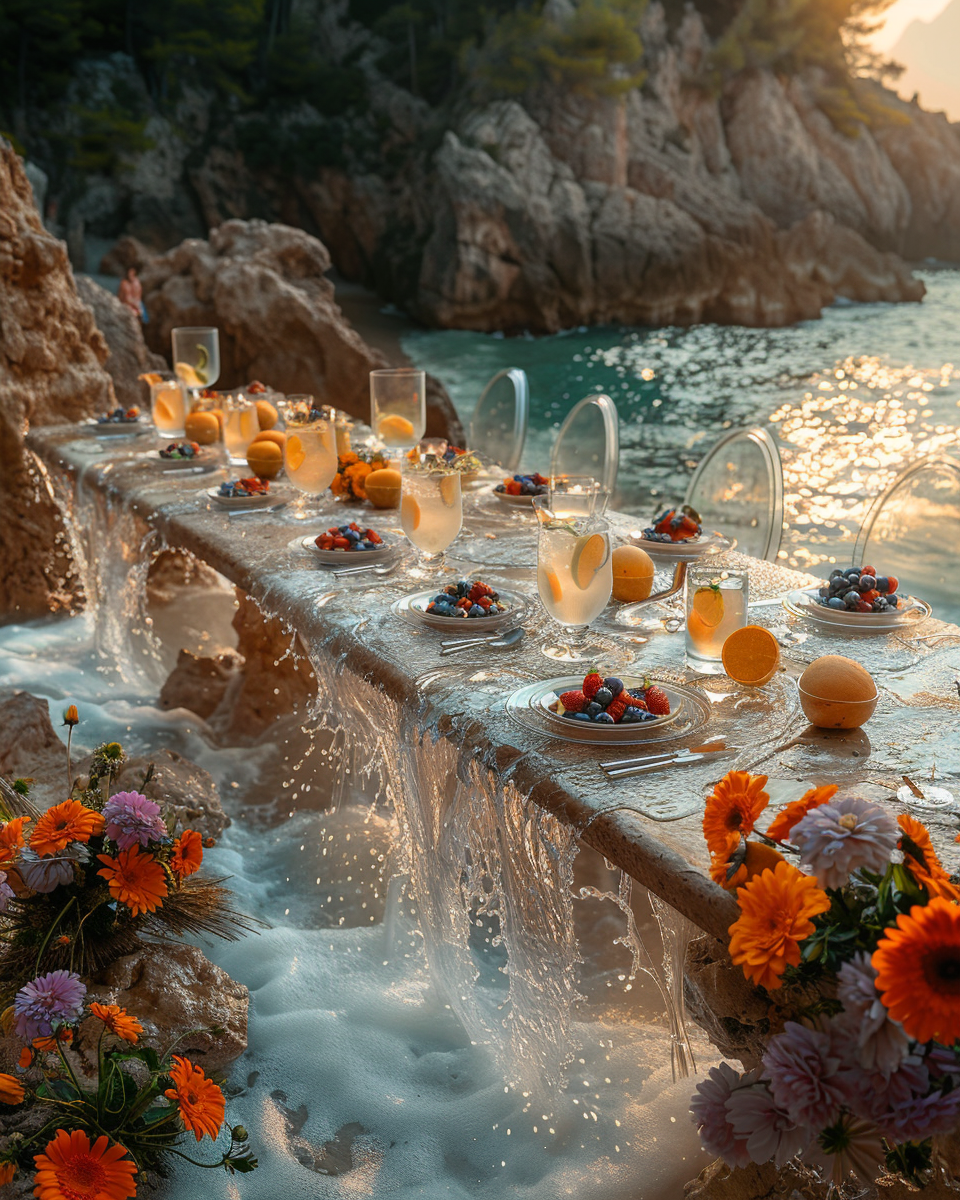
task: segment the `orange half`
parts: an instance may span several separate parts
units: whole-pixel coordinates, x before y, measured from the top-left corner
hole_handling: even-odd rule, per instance
[[[452,474],[442,476],[439,483],[439,491],[444,504],[451,509],[457,502],[458,478]]]
[[[385,440],[398,441],[406,441],[413,438],[414,430],[413,424],[407,419],[395,414],[388,414],[381,418],[378,425],[378,435]]]
[[[721,653],[723,666],[728,677],[744,685],[760,687],[770,681],[776,672],[780,661],[779,645],[771,632],[766,628],[754,625],[747,625],[731,633],[724,642]]]
[[[606,561],[608,552],[608,544],[606,539],[600,532],[579,537],[571,562],[571,574],[578,587],[583,591],[589,586],[596,574]]]
[[[286,462],[288,470],[295,471],[301,467],[305,461],[306,455],[301,439],[296,435],[290,435],[287,439],[285,450],[286,450]]]
[[[402,495],[401,508],[401,519],[404,524],[408,525],[411,531],[416,531],[419,527],[421,516],[421,512],[420,507],[415,497],[409,494]]]

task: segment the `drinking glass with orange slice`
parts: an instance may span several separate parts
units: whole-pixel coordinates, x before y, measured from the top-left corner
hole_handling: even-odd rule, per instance
[[[371,424],[375,437],[386,447],[392,450],[405,450],[414,447],[425,434],[426,421],[425,372],[412,368],[390,368],[370,371]]]
[[[148,382],[150,389],[150,402],[152,418],[157,431],[167,437],[184,437],[186,408],[183,384],[170,372],[163,372],[141,377]]]
[[[538,555],[537,578],[539,595],[546,611],[562,629],[563,641],[545,643],[542,652],[553,660],[574,663],[593,662],[607,647],[588,643],[586,635],[590,625],[601,613],[609,601],[612,590],[612,560],[609,525],[602,517],[590,516],[559,515],[550,509],[550,496],[533,497],[534,510],[538,519]]]
[[[404,455],[402,459],[400,513],[403,531],[418,551],[418,565],[410,573],[416,577],[423,577],[448,570],[445,564],[445,552],[459,534],[462,520],[461,477],[441,456],[423,452],[415,448]]]
[[[308,497],[318,497],[328,489],[337,472],[338,464],[335,427],[319,409],[312,407],[312,397],[290,397],[280,410],[285,422],[284,466],[288,478],[301,494],[291,514],[293,520],[304,520],[312,515],[307,503]]]
[[[743,570],[691,566],[688,570],[685,588],[686,636],[686,651],[689,658],[705,663],[721,663],[724,644],[729,636],[746,625],[748,597],[748,573]]]

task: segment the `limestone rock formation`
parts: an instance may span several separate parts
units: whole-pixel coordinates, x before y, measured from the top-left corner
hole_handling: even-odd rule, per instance
[[[65,745],[53,727],[47,702],[24,690],[0,695],[0,774],[8,778],[33,778],[30,795],[37,807],[43,809],[66,797],[67,775]]]
[[[62,524],[41,475],[33,468],[24,448],[24,437],[30,425],[75,421],[116,405],[112,382],[104,366],[110,352],[90,310],[78,295],[63,244],[44,231],[22,163],[9,144],[0,137],[0,411],[0,607],[0,619],[27,618],[69,605],[74,593],[68,578],[69,563],[56,540]]]
[[[219,708],[240,666],[239,658],[233,655],[199,656],[186,649],[180,649],[176,666],[162,686],[159,697],[159,708],[166,710],[184,708],[205,720],[209,719]]]
[[[110,354],[104,365],[112,379],[118,403],[128,407],[136,405],[143,407],[147,399],[146,386],[137,378],[141,373],[167,370],[168,364],[163,357],[148,350],[144,342],[141,324],[133,312],[108,291],[87,276],[80,275],[76,279],[77,293],[93,312],[97,326],[107,342]]]
[[[172,328],[185,325],[216,325],[220,331],[221,367],[219,387],[234,387],[258,377],[283,392],[310,393],[360,418],[369,417],[369,371],[387,363],[367,346],[343,316],[335,302],[333,285],[325,276],[332,262],[324,244],[300,229],[260,221],[230,220],[211,231],[209,241],[191,239],[145,265],[141,277],[150,320],[145,334],[150,345],[159,351],[169,348]],[[452,405],[444,395],[435,397],[426,432],[455,438],[458,427]]]

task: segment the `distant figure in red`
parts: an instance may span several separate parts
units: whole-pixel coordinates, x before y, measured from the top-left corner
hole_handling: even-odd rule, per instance
[[[127,271],[126,276],[121,280],[118,290],[118,297],[120,301],[134,312],[141,321],[145,321],[145,312],[142,297],[142,286],[135,267],[131,266]]]

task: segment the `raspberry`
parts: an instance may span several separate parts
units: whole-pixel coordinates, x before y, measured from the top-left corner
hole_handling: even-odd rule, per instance
[[[888,591],[887,595],[891,595],[897,592],[899,587],[899,580],[893,576],[887,576]]]
[[[573,712],[581,712],[586,706],[588,702],[587,698],[582,691],[568,691],[560,695],[560,701],[565,710]]]
[[[488,611],[494,602],[487,596],[483,596],[475,602],[481,607]]]
[[[656,685],[652,685],[647,688],[645,697],[647,709],[651,712],[658,716],[670,715],[670,704],[667,696],[663,689]]]
[[[343,549],[349,549],[351,543],[348,538],[337,536],[332,539],[332,548]]]
[[[630,705],[624,692],[620,692],[608,705],[605,711],[613,718],[614,722],[619,722]]]
[[[871,576],[876,577],[876,573],[875,569],[871,566],[864,566],[860,568],[861,575],[865,574]]]
[[[465,597],[457,601],[456,607],[463,609],[467,611],[472,607],[472,602],[469,598]]]
[[[495,596],[495,591],[489,585],[478,580],[473,583],[468,594],[471,599],[477,602],[484,597],[489,598]]]
[[[596,671],[592,671],[585,676],[583,683],[583,692],[587,699],[592,699],[603,684],[603,677]]]

